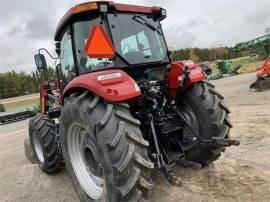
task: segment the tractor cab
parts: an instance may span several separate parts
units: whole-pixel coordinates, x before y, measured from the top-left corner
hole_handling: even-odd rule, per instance
[[[59,24],[54,37],[61,49],[57,51],[61,62],[60,74],[64,82],[67,83],[75,77],[79,75],[95,71],[115,68],[120,69],[124,69],[132,74],[131,68],[146,66],[159,66],[164,63],[169,63],[170,61],[167,47],[160,23],[166,16],[166,10],[158,7],[151,7],[124,5],[111,2],[92,2],[78,5],[70,9],[65,15]],[[140,73],[136,72],[132,77],[136,77]]]

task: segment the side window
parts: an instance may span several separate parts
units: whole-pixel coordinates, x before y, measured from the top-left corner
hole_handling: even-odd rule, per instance
[[[72,46],[71,35],[68,31],[67,30],[63,37],[61,43],[61,61],[63,78],[64,82],[67,82],[74,78],[76,75],[76,71],[74,63],[73,53]]]

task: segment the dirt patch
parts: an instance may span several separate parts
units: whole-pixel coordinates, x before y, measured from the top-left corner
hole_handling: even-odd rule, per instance
[[[246,64],[241,67],[237,72],[240,74],[247,73],[255,72],[263,65],[264,61],[258,61],[260,62],[255,62]]]
[[[210,166],[200,170],[196,170],[176,166],[172,169],[183,179],[183,187],[176,187],[169,184],[160,173],[156,171],[153,175],[157,185],[149,197],[149,202],[208,201],[270,201],[270,109],[269,105],[270,95],[270,91],[257,92],[249,90],[249,84],[256,80],[256,73],[251,73],[217,80],[213,82],[218,90],[225,96],[226,102],[231,111],[231,120],[234,126],[231,133],[232,138],[240,140],[241,146],[228,148],[219,160]],[[22,129],[27,128],[27,121],[23,121],[5,126],[0,126],[0,201],[78,201],[65,170],[54,176],[50,176],[46,175],[40,171],[37,165],[30,164],[25,158],[23,146],[23,140],[27,135],[27,131]]]

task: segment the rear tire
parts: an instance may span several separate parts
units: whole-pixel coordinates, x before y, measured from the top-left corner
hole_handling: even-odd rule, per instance
[[[153,185],[150,175],[154,165],[149,159],[147,152],[147,147],[149,143],[143,139],[141,132],[139,128],[140,122],[132,117],[129,111],[129,106],[125,103],[116,103],[114,104],[104,101],[100,98],[87,92],[75,93],[65,99],[65,104],[61,112],[60,129],[63,136],[62,147],[66,166],[80,201],[138,201]]]
[[[54,174],[59,172],[63,167],[63,159],[61,149],[59,145],[57,143],[55,138],[56,128],[55,123],[54,121],[49,119],[45,116],[35,116],[34,118],[29,121],[29,137],[34,156],[39,166],[42,171],[48,174]]]
[[[199,131],[201,136],[207,140],[211,140],[213,136],[214,137],[229,139],[230,137],[229,133],[232,126],[231,122],[229,120],[228,115],[230,112],[228,108],[224,105],[223,100],[223,96],[218,93],[214,88],[212,84],[205,82],[200,82],[192,85],[183,95],[179,104],[179,109],[182,110],[189,111],[189,114],[186,113],[186,115],[190,121]],[[202,164],[204,166],[209,164],[216,160],[220,157],[222,151],[226,151],[224,146],[213,146],[209,147],[197,146],[191,146],[187,145],[184,149],[186,160]],[[184,134],[184,140],[190,140],[194,137],[186,130],[186,134]],[[192,119],[190,114],[194,114],[195,115]]]

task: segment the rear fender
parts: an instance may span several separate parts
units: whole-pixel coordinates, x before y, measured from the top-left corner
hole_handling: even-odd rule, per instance
[[[114,102],[118,102],[128,100],[136,97],[141,96],[140,90],[135,81],[127,74],[121,70],[104,70],[102,71],[94,72],[81,75],[75,78],[70,82],[68,84],[64,89],[62,96],[62,104],[64,99],[64,98],[68,96],[72,93],[77,91],[81,89],[84,89],[94,93],[99,96],[107,100]]]
[[[184,69],[184,64],[180,61],[178,62],[173,62],[170,70],[168,74],[168,79],[169,95],[170,97],[175,98],[177,94],[177,91],[179,87],[179,77],[183,75]],[[190,64],[192,65],[188,65],[190,73],[183,87],[184,90],[194,83],[201,81],[205,79],[205,75],[203,70],[200,66],[195,64]]]

